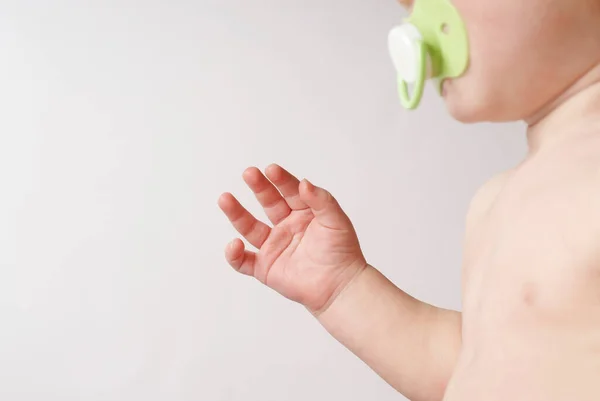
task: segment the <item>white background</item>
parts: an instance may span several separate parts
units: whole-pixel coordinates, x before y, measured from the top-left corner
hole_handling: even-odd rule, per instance
[[[224,245],[236,235],[215,203],[222,191],[232,191],[253,211],[261,212],[240,176],[250,164],[263,168],[273,161],[331,191],[353,219],[369,261],[407,292],[438,306],[460,309],[460,270],[463,223],[468,204],[477,187],[493,174],[515,164],[525,151],[521,126],[461,125],[451,120],[430,85],[422,108],[412,113],[399,108],[392,65],[386,53],[387,31],[405,16],[395,1],[187,0],[37,1],[3,0],[0,11],[0,400],[212,401],[397,400],[403,398],[328,335],[304,310],[227,267],[223,257]]]

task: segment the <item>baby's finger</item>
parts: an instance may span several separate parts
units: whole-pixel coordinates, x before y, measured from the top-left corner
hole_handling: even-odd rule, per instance
[[[290,214],[291,209],[275,186],[263,175],[261,171],[254,167],[251,167],[246,170],[243,175],[244,180],[253,192],[261,205],[264,209],[267,216],[272,223],[276,225],[284,219]]]
[[[300,210],[308,208],[308,205],[300,198],[299,191],[299,186],[300,182],[299,179],[277,164],[270,164],[265,171],[267,178],[274,183],[277,188],[281,193],[289,206],[293,210]]]
[[[256,254],[252,252],[245,250],[244,243],[239,239],[235,239],[226,246],[225,255],[226,259],[231,266],[237,271],[242,274],[250,276],[254,276],[254,267],[256,259]]]
[[[251,244],[259,250],[269,235],[271,229],[265,224],[258,220],[240,204],[238,200],[229,193],[224,193],[219,199],[219,205],[236,230]]]
[[[351,222],[340,206],[335,198],[325,189],[315,186],[307,180],[303,180],[301,187],[301,193],[302,197],[312,210],[318,222],[325,227],[337,230],[347,230],[352,227]]]

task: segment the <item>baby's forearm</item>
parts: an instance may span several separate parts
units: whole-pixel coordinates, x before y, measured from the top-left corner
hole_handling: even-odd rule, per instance
[[[402,394],[413,401],[441,401],[447,384],[456,363],[461,341],[461,313],[437,308],[415,299],[398,288],[373,267],[370,266],[357,276],[324,312],[317,316],[318,320],[328,331],[335,338],[361,359],[386,381]]]

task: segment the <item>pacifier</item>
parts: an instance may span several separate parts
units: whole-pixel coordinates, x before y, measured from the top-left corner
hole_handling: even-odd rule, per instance
[[[398,76],[398,92],[402,105],[407,109],[411,110],[417,108],[422,98],[426,79],[436,79],[436,88],[439,94],[442,94],[443,80],[458,77],[464,73],[468,65],[469,49],[466,28],[459,13],[449,0],[415,0],[413,11],[403,24],[392,29],[388,37],[388,46],[390,55]],[[408,85],[413,85],[412,95],[409,95]]]

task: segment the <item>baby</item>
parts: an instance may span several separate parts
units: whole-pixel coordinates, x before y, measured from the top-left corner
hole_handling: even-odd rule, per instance
[[[249,167],[242,176],[264,209],[272,225],[257,220],[229,192],[221,196],[218,204],[235,228],[258,252],[246,250],[240,238],[226,246],[225,259],[240,273],[252,276],[284,296],[305,306],[330,333],[404,396],[414,401],[600,401],[600,0],[446,0],[459,14],[467,31],[469,65],[462,74],[444,80],[441,92],[452,116],[463,123],[486,121],[498,122],[523,120],[527,123],[528,154],[518,166],[488,181],[474,197],[466,221],[462,313],[431,306],[408,295],[383,276],[363,255],[351,221],[330,193],[306,180],[300,181],[282,167],[273,164],[263,172]],[[430,0],[400,1],[410,10]]]

